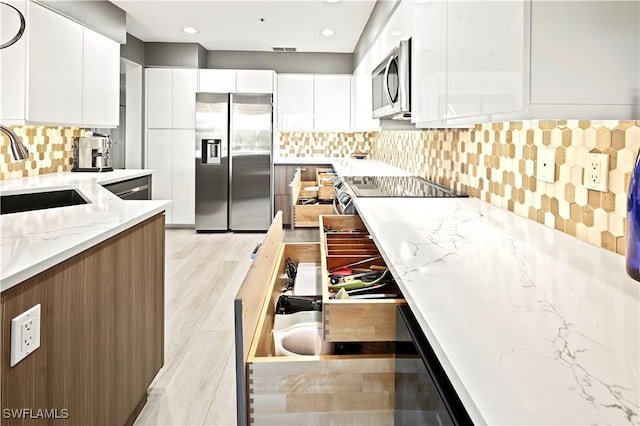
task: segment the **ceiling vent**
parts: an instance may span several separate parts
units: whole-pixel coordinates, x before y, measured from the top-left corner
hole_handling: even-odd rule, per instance
[[[296,52],[296,48],[294,47],[272,47],[273,51],[276,52]]]

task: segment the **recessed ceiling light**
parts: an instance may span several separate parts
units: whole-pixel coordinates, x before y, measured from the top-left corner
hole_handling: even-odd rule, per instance
[[[189,34],[194,34],[198,32],[198,30],[192,27],[187,26],[187,27],[182,28],[182,31]]]
[[[402,34],[402,32],[397,30],[391,32],[391,36],[396,37],[401,36]]]
[[[328,28],[323,30],[322,29],[321,34],[324,36],[330,36],[334,35],[334,31],[331,29]]]

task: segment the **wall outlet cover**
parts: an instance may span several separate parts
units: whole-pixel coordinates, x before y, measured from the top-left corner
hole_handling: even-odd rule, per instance
[[[584,169],[584,176],[583,183],[586,188],[602,192],[606,192],[608,188],[609,160],[609,154],[590,153],[586,155]]]
[[[38,304],[21,314],[11,320],[11,352],[10,367],[14,366],[40,346],[40,331],[41,305]]]
[[[555,148],[538,148],[537,153],[537,165],[536,176],[539,181],[549,182],[551,183],[555,182]]]

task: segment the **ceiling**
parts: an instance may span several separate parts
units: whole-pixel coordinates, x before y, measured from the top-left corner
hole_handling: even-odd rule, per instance
[[[273,51],[272,47],[295,47],[298,52],[327,52],[352,53],[368,20],[376,0],[342,0],[334,3],[323,0],[205,0],[195,1],[173,0],[109,0],[127,13],[127,32],[145,42],[193,42],[201,44],[207,50]],[[188,25],[198,30],[197,34],[187,34],[181,30]],[[321,36],[321,30],[331,28],[336,33],[329,37]]]

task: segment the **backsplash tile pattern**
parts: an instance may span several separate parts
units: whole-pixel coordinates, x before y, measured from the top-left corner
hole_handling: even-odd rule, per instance
[[[277,136],[275,151],[277,157],[287,158],[306,157],[347,157],[357,149],[363,152],[371,152],[373,141],[377,138],[378,132],[279,132]]]
[[[13,162],[10,152],[10,140],[3,132],[0,147],[0,180],[66,171],[71,171],[73,160],[73,138],[84,135],[85,130],[73,127],[31,126],[9,126],[21,139],[29,151],[29,160]]]
[[[636,155],[640,147],[640,121],[530,121],[481,124],[471,129],[454,129],[427,131],[382,131],[373,145],[372,157],[385,161],[508,210],[617,253],[624,254],[626,250],[626,206],[627,190]],[[603,193],[586,189],[582,183],[585,155],[590,152],[610,154],[609,190]],[[538,182],[536,178],[537,152],[542,147],[555,148],[556,178],[554,183]]]

